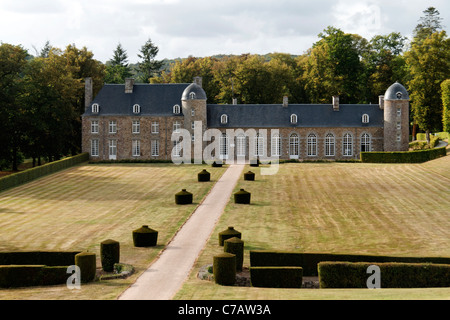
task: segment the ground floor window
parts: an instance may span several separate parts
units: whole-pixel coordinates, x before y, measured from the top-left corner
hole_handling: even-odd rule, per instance
[[[343,140],[343,155],[346,156],[352,156],[353,152],[353,139],[351,134],[348,133],[344,135]]]
[[[371,140],[369,134],[366,133],[361,136],[361,152],[370,152],[371,150]]]
[[[140,140],[133,140],[132,145],[132,154],[135,158],[136,157],[140,156]]]
[[[151,155],[154,156],[159,156],[159,140],[152,140],[151,143]]]
[[[335,154],[335,138],[333,134],[330,133],[326,135],[325,140],[325,156],[334,156]]]
[[[220,149],[219,151],[221,160],[222,159],[228,159],[229,145],[228,140],[228,135],[224,133],[220,136]]]
[[[258,133],[255,138],[255,156],[264,156],[264,138],[259,135],[259,133]]]
[[[99,156],[99,141],[98,139],[95,139],[91,140],[91,156]]]
[[[272,136],[271,148],[271,152],[272,156],[281,156],[281,138],[279,134],[276,134]]]
[[[238,157],[242,157],[246,155],[246,138],[244,134],[239,134],[236,138],[236,154]]]
[[[310,156],[317,156],[317,138],[315,134],[309,134],[307,140],[307,155]]]
[[[117,140],[109,140],[109,159],[114,160],[116,160],[117,154]]]
[[[299,137],[298,135],[294,133],[295,134],[291,134],[289,138],[289,152],[290,158],[298,158],[299,156]]]

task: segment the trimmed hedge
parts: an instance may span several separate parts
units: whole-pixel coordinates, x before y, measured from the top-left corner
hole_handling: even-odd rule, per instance
[[[175,194],[175,203],[179,205],[192,204],[193,200],[193,194],[189,192],[185,189],[182,189],[181,191]]]
[[[244,251],[244,241],[236,237],[232,237],[224,241],[224,252],[230,253],[235,255],[236,257],[236,270],[238,271],[242,271],[243,267]]]
[[[150,228],[146,225],[144,225],[140,228],[132,231],[132,233],[133,243],[135,247],[148,247],[155,246],[157,245],[158,231]]]
[[[282,267],[249,267],[250,273],[251,285],[254,287],[287,288],[301,288],[302,286],[303,269],[300,267],[291,267],[286,266]]]
[[[322,262],[318,264],[320,288],[367,288],[367,280],[373,273],[367,273],[367,268],[374,264],[380,267],[380,288],[415,288],[438,287],[450,287],[450,265],[446,264],[403,263],[381,263],[359,262],[355,263],[345,262]]]
[[[0,287],[5,288],[16,287],[39,286],[65,284],[68,278],[67,270],[68,266],[56,266],[34,265],[0,265]]]
[[[46,175],[51,174],[56,172],[70,167],[80,163],[87,162],[89,159],[89,153],[83,153],[78,155],[45,164],[44,165],[32,168],[0,178],[0,192],[9,188],[15,187]]]
[[[234,285],[236,280],[236,256],[233,254],[224,252],[224,253],[217,255],[213,257],[213,271],[215,283],[222,285]]]
[[[114,269],[114,264],[119,263],[120,259],[120,243],[117,241],[110,239],[101,242],[100,250],[101,262],[103,270],[107,272],[112,272]]]
[[[75,265],[79,267],[80,269],[81,282],[86,283],[94,280],[96,276],[96,257],[95,253],[87,252],[81,252],[75,256]]]
[[[360,156],[361,162],[366,163],[420,163],[432,160],[446,155],[446,150],[445,146],[440,148],[425,150],[390,152],[361,152]]]
[[[303,276],[317,276],[318,274],[317,267],[320,262],[327,261],[368,262],[376,262],[380,263],[387,262],[418,263],[450,264],[450,258],[440,257],[406,257],[386,256],[364,255],[338,254],[316,253],[282,252],[283,251],[278,251],[252,250],[254,251],[250,251],[250,266],[294,266],[303,267]]]
[[[35,265],[58,266],[65,266],[74,265],[75,259],[76,254],[80,253],[80,251],[69,252],[35,251],[29,252],[0,252],[0,265]]]
[[[219,242],[219,246],[224,246],[224,241],[231,238],[236,237],[239,239],[241,239],[242,235],[240,231],[235,230],[233,226],[229,226],[227,229],[220,232],[219,232],[218,236]]]

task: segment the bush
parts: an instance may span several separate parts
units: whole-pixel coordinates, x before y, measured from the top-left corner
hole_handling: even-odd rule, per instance
[[[243,267],[244,251],[244,241],[236,237],[232,237],[224,241],[224,252],[230,253],[235,255],[236,257],[236,270],[238,271],[242,271]]]
[[[450,287],[450,265],[443,264],[405,263],[381,263],[359,262],[355,263],[345,262],[321,262],[318,266],[320,288],[367,288],[367,279],[371,276],[371,272],[367,273],[367,268],[374,264],[380,267],[381,288],[413,288],[436,287]]]
[[[226,230],[224,230],[221,232],[219,232],[219,244],[220,246],[224,246],[224,241],[231,238],[236,237],[240,239],[241,239],[241,232],[235,230],[233,226],[229,226]]]
[[[413,151],[397,152],[361,152],[361,161],[367,163],[420,163],[432,160],[446,155],[446,147],[433,149]]]
[[[243,189],[239,189],[241,190],[239,191],[234,194],[234,200],[236,204],[250,204],[251,197],[251,193],[248,192]]]
[[[66,283],[68,276],[66,272],[68,267],[64,266],[52,267],[41,265],[0,265],[0,287],[4,288],[17,287],[40,286],[62,284]]]
[[[213,271],[214,275],[215,283],[222,285],[234,285],[236,280],[236,256],[233,254],[227,252],[220,254],[213,257]]]
[[[294,267],[284,266],[282,267],[250,267],[250,271],[251,285],[255,287],[285,288],[302,288],[302,283],[303,271],[301,267]]]
[[[114,265],[115,263],[119,263],[120,257],[120,243],[114,240],[109,239],[102,242],[100,248],[101,262],[103,270],[107,272],[112,272],[114,269]]]
[[[254,181],[255,179],[255,173],[251,172],[253,171],[249,171],[245,173],[244,174],[244,180],[250,181]]]
[[[35,265],[58,266],[65,266],[74,265],[75,259],[76,254],[80,253],[80,251],[69,252],[45,251],[32,251],[30,252],[0,252],[0,265]]]
[[[137,229],[132,232],[134,246],[137,247],[145,247],[156,246],[157,243],[158,231],[154,230],[150,228],[146,225],[143,225],[141,228]]]
[[[187,189],[182,189],[181,191],[176,194],[175,195],[175,203],[179,205],[190,204],[192,204],[193,200],[193,194],[187,191],[185,190]]]
[[[198,173],[198,182],[205,182],[210,181],[210,173],[204,169],[202,171]]]
[[[96,276],[96,257],[95,253],[87,252],[81,252],[75,256],[75,265],[79,267],[80,269],[80,274],[81,282],[84,283],[89,282],[94,280]]]

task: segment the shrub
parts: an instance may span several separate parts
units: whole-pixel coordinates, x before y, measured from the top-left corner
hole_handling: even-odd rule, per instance
[[[284,288],[302,288],[302,283],[303,271],[301,267],[295,267],[283,266],[281,267],[250,267],[250,277],[252,286],[257,287]]]
[[[241,232],[235,230],[233,226],[229,226],[227,229],[220,232],[219,233],[219,244],[220,246],[224,246],[224,241],[231,238],[236,237],[240,239],[241,239]]]
[[[204,169],[202,171],[198,173],[198,182],[205,182],[210,181],[210,173]]]
[[[255,179],[255,173],[251,172],[253,171],[249,171],[245,173],[244,174],[244,180],[250,181],[254,181]]]
[[[146,225],[143,225],[141,228],[137,229],[132,232],[134,246],[137,247],[145,247],[156,246],[157,243],[158,231],[154,230],[150,228]]]
[[[234,199],[236,204],[250,204],[251,197],[251,193],[248,192],[243,189],[239,189],[241,190],[237,192],[234,194]]]
[[[102,267],[104,271],[108,272],[112,272],[114,269],[114,265],[115,263],[119,263],[120,257],[120,243],[114,240],[109,239],[102,242],[101,241],[100,251]]]
[[[223,163],[222,165],[222,161],[216,161],[218,162],[214,161],[211,165],[213,167],[222,167]]]
[[[190,204],[192,204],[193,200],[193,194],[189,192],[185,190],[187,189],[182,189],[181,191],[176,194],[175,195],[175,203],[179,205]]]
[[[80,269],[80,274],[81,282],[84,283],[89,282],[94,280],[96,276],[96,257],[95,253],[87,252],[81,252],[75,256],[75,265],[79,267]]]
[[[222,285],[234,285],[236,280],[236,256],[233,254],[224,252],[224,253],[217,255],[213,257],[213,271],[214,275],[215,283]]]
[[[238,271],[242,271],[244,255],[244,241],[236,237],[232,237],[224,241],[224,252],[230,253],[235,255],[236,257],[236,270]]]
[[[31,251],[29,252],[0,252],[0,265],[35,265],[58,266],[66,266],[73,265],[75,260],[75,255],[81,252],[79,251],[69,252],[49,251]]]
[[[433,149],[423,150],[411,151],[397,152],[361,152],[361,161],[368,163],[420,163],[432,160],[446,155],[446,147]]]
[[[67,270],[67,266],[57,266],[59,267],[51,266],[52,267],[41,265],[0,265],[0,287],[4,288],[17,287],[39,286],[63,284],[66,283],[68,276],[66,272]]]

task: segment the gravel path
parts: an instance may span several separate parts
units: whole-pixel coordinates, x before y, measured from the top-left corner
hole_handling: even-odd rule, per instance
[[[208,240],[231,195],[234,188],[243,171],[244,165],[231,165],[216,183],[210,192],[184,225],[153,264],[139,277],[135,283],[122,293],[118,300],[168,300],[172,298],[181,287],[183,283],[188,277],[191,270],[198,256]]]

